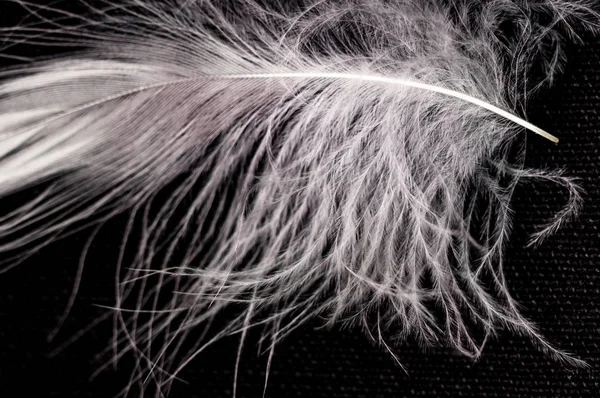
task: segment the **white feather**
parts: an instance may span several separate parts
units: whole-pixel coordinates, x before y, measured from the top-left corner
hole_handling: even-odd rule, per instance
[[[510,230],[510,194],[520,178],[542,178],[568,187],[571,199],[564,209],[533,237],[537,243],[577,212],[580,200],[577,187],[560,173],[524,169],[521,156],[509,163],[510,148],[524,139],[524,127],[557,142],[556,138],[516,115],[531,94],[551,80],[563,63],[559,31],[574,33],[571,27],[596,28],[600,19],[585,2],[457,1],[312,0],[274,5],[252,0],[227,1],[166,1],[130,0],[118,4],[106,1],[82,15],[17,1],[48,25],[22,25],[1,31],[6,45],[23,42],[86,47],[60,60],[44,61],[6,71],[0,89],[0,195],[5,196],[45,182],[41,196],[0,218],[0,252],[15,260],[88,222],[98,223],[123,212],[131,214],[118,266],[123,274],[115,305],[114,356],[136,353],[137,365],[133,383],[151,379],[159,390],[167,389],[182,367],[216,339],[237,332],[243,339],[251,326],[262,326],[270,347],[305,320],[320,315],[329,325],[341,321],[361,325],[376,342],[393,352],[382,336],[382,329],[394,329],[400,337],[411,334],[424,344],[446,343],[467,356],[478,357],[488,337],[504,326],[529,336],[543,351],[576,364],[581,362],[552,347],[520,313],[506,285],[502,270],[503,252]],[[233,302],[242,305],[238,316],[203,341],[193,330],[207,324]],[[134,261],[124,264],[124,256],[135,221],[142,223]],[[531,83],[533,67],[538,67],[544,77]],[[180,352],[186,338],[194,341],[190,351]],[[502,23],[510,23],[513,35],[502,34]],[[170,193],[166,201],[157,199],[166,189]]]

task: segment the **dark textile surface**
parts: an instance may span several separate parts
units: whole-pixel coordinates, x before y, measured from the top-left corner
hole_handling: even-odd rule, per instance
[[[514,296],[522,303],[524,314],[537,323],[541,332],[555,345],[587,361],[590,366],[586,369],[573,368],[554,361],[535,350],[528,340],[505,331],[487,345],[481,359],[476,363],[440,348],[424,351],[412,342],[396,346],[407,374],[381,349],[371,344],[360,330],[346,329],[323,330],[307,325],[296,331],[277,347],[270,375],[266,397],[436,397],[440,396],[531,397],[600,397],[600,181],[600,42],[589,37],[584,44],[568,48],[568,68],[553,87],[531,103],[528,115],[532,122],[561,138],[559,146],[535,137],[528,138],[528,165],[565,169],[569,175],[577,176],[586,192],[584,209],[578,220],[565,227],[538,248],[525,248],[527,235],[565,202],[565,193],[555,186],[539,183],[521,185],[514,199],[514,232],[509,250],[505,272]],[[117,370],[109,369],[90,381],[91,376],[101,363],[93,360],[106,346],[111,334],[111,323],[104,323],[56,354],[50,355],[102,312],[96,305],[111,305],[114,285],[111,269],[116,257],[124,220],[114,220],[103,229],[90,248],[79,294],[72,312],[57,337],[50,343],[46,338],[56,326],[69,297],[78,266],[79,255],[89,236],[89,231],[53,244],[8,273],[0,275],[0,397],[112,397],[127,381],[127,363]],[[170,397],[231,397],[238,339],[230,338],[220,342],[190,364],[181,376],[188,384],[177,382]],[[266,357],[256,355],[256,336],[250,336],[242,360],[237,392],[239,397],[261,397],[265,375]]]

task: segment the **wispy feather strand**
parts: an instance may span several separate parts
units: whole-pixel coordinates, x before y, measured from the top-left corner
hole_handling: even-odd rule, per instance
[[[123,213],[130,214],[118,263],[119,286],[114,307],[115,336],[111,351],[116,359],[131,351],[137,360],[130,384],[166,392],[182,368],[218,338],[240,332],[243,341],[249,327],[261,327],[272,358],[274,344],[305,321],[319,315],[328,325],[346,321],[364,328],[368,335],[394,355],[383,330],[393,330],[400,339],[410,335],[424,345],[447,344],[466,356],[478,358],[487,339],[502,327],[528,336],[546,353],[573,363],[581,362],[552,347],[520,313],[503,276],[503,252],[511,227],[510,198],[521,178],[543,178],[569,189],[570,200],[551,222],[533,235],[532,243],[539,242],[577,212],[580,202],[578,188],[561,173],[523,168],[525,130],[512,120],[459,97],[467,96],[518,116],[531,95],[552,80],[563,64],[563,38],[577,39],[575,32],[599,27],[593,1],[412,1],[358,0],[283,2],[197,0],[193,1],[107,0],[91,4],[80,2],[87,11],[75,14],[59,7],[14,0],[34,17],[0,32],[5,56],[18,44],[75,47],[73,53],[6,69],[0,88],[0,196],[10,196],[29,187],[41,186],[37,196],[0,217],[0,252],[10,266],[55,239]],[[209,327],[217,315],[232,304],[240,311],[215,333]],[[449,96],[420,86],[427,85],[458,94]],[[142,232],[130,238],[139,223]]]

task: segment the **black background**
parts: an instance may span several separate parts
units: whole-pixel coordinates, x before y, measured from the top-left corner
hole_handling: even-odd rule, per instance
[[[565,397],[600,396],[600,208],[598,200],[600,189],[600,42],[587,36],[582,44],[568,46],[569,62],[565,72],[551,89],[531,102],[527,117],[534,123],[561,138],[559,146],[531,135],[527,145],[527,165],[563,169],[578,177],[586,193],[584,209],[578,220],[565,227],[537,249],[525,249],[527,234],[559,208],[566,198],[560,188],[539,183],[521,185],[514,199],[515,229],[507,255],[505,272],[513,294],[523,306],[523,313],[537,323],[542,333],[557,346],[587,361],[590,366],[586,369],[573,368],[554,361],[537,352],[526,339],[503,332],[488,344],[481,359],[475,363],[443,348],[424,350],[410,343],[396,347],[407,373],[394,364],[389,355],[370,343],[360,330],[342,329],[323,330],[309,324],[296,331],[276,348],[266,397],[402,397],[406,396]],[[90,233],[84,232],[53,244],[8,273],[0,275],[0,397],[112,397],[122,388],[129,374],[125,362],[120,370],[108,370],[92,380],[91,376],[100,363],[94,360],[96,354],[105,348],[112,332],[110,323],[102,324],[55,355],[49,355],[102,313],[95,305],[111,305],[113,294],[112,268],[121,239],[119,232],[126,221],[116,219],[103,228],[90,249],[79,295],[70,317],[54,341],[49,343],[46,338],[55,327],[70,294],[81,251]],[[176,383],[170,397],[231,397],[238,339],[228,338],[216,344],[186,368],[181,377],[190,384]],[[243,355],[238,384],[238,397],[261,397],[267,359],[257,355],[252,334]],[[4,23],[14,16],[0,6],[0,15]]]

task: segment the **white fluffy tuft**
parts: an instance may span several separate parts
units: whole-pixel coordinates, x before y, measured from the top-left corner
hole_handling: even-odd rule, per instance
[[[59,59],[28,63],[5,71],[0,86],[0,196],[9,196],[32,186],[44,186],[39,196],[0,217],[0,253],[14,262],[56,238],[127,211],[130,215],[118,265],[120,282],[115,304],[114,357],[133,351],[138,363],[132,382],[166,391],[183,366],[216,339],[238,332],[244,338],[249,327],[260,326],[271,353],[276,342],[305,321],[318,315],[329,325],[341,321],[363,326],[372,339],[393,352],[382,336],[382,329],[394,330],[399,337],[412,336],[424,344],[446,344],[471,357],[479,357],[486,340],[503,326],[529,336],[544,351],[572,363],[580,362],[549,345],[521,315],[507,288],[502,269],[503,252],[511,227],[510,200],[515,186],[521,178],[543,178],[567,187],[572,198],[563,210],[531,239],[536,244],[575,214],[581,202],[577,187],[561,173],[523,169],[524,127],[537,129],[517,116],[531,94],[550,81],[563,64],[560,32],[574,34],[572,26],[597,27],[600,19],[583,1],[358,0],[281,2],[279,6],[256,0],[222,1],[130,0],[118,3],[106,0],[80,14],[18,0],[37,20],[1,30],[5,53],[14,44],[75,46],[81,49]],[[207,338],[195,331],[201,324],[207,331],[216,315],[233,304],[240,312]],[[136,256],[125,264],[125,251],[135,245]],[[136,241],[128,240],[137,223],[141,225]]]

